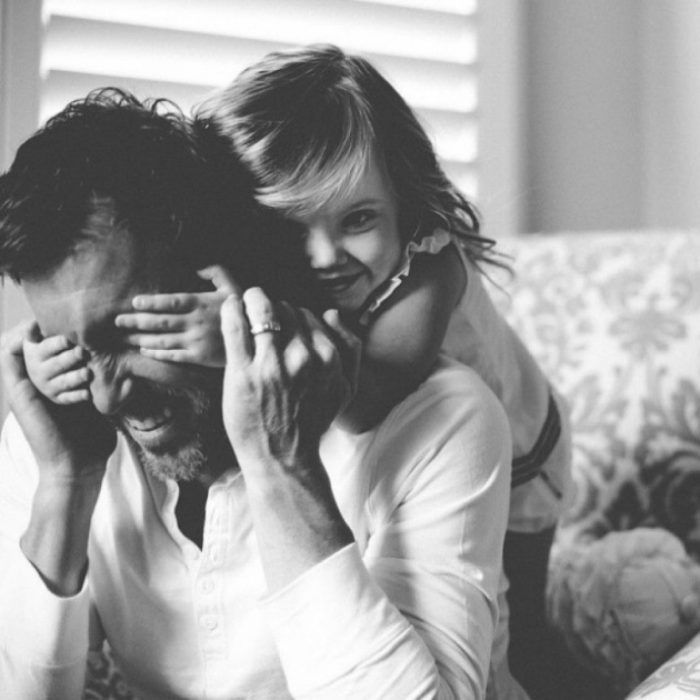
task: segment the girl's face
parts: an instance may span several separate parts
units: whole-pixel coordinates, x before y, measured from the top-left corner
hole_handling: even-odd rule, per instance
[[[402,247],[399,234],[397,200],[383,171],[373,157],[355,187],[330,202],[311,214],[294,219],[304,227],[306,251],[315,274],[338,308],[347,311],[357,311],[376,288],[391,276],[400,261]]]

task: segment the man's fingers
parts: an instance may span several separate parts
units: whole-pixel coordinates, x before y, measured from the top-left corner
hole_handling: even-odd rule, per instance
[[[224,301],[221,307],[221,330],[225,348],[227,365],[234,365],[245,362],[249,362],[253,355],[253,345],[250,337],[248,324],[242,299],[236,295],[229,295]]]
[[[257,287],[247,289],[243,296],[243,304],[248,321],[250,334],[253,338],[256,355],[262,355],[272,349],[282,330],[282,323],[272,303],[263,290]]]
[[[3,370],[13,370],[16,364],[18,358],[22,360],[22,367],[24,367],[23,356],[23,347],[26,336],[26,331],[22,328],[16,327],[2,334],[0,356]]]
[[[321,322],[312,312],[306,309],[301,309],[300,313],[303,317],[309,332],[310,345],[314,352],[319,358],[323,364],[327,366],[331,365],[338,360],[339,356],[338,348]]]
[[[8,391],[9,396],[12,397],[14,388],[24,381],[29,381],[24,357],[24,345],[31,330],[29,323],[24,323],[9,330],[3,334],[0,343],[0,371],[4,384]]]
[[[219,265],[213,265],[202,269],[197,272],[198,276],[202,278],[211,281],[217,291],[229,295],[242,296],[242,291],[229,271],[225,268]]]
[[[345,375],[351,382],[354,390],[356,386],[359,374],[362,345],[358,337],[344,325],[337,310],[331,309],[324,312],[323,319],[335,337],[336,342],[343,365]]]

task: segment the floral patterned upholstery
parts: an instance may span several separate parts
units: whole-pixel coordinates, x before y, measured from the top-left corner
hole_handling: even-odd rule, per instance
[[[512,254],[516,278],[502,283],[507,294],[494,293],[499,304],[570,404],[573,436],[574,495],[556,539],[552,557],[553,590],[548,591],[550,598],[562,595],[567,573],[563,568],[567,553],[574,547],[585,553],[586,543],[597,542],[607,534],[641,527],[666,529],[679,538],[692,558],[700,562],[700,232],[620,232],[529,236],[503,242],[500,248]],[[564,630],[572,647],[589,611],[568,610],[570,628]],[[654,669],[639,663],[625,679],[629,686]],[[698,628],[688,628],[683,641],[689,639]]]
[[[115,665],[109,652],[106,648],[104,652],[91,651],[88,658],[86,683],[83,700],[137,700],[122,677]]]
[[[697,635],[673,657],[654,672],[630,694],[626,700],[680,700],[700,697],[700,635]]]
[[[700,324],[700,233],[635,233],[616,234],[564,234],[526,237],[502,246],[514,255],[515,281],[506,288],[511,298],[504,303],[508,316],[570,404],[574,441],[575,498],[566,517],[567,529],[578,536],[598,538],[606,532],[643,525],[665,527],[678,535],[691,553],[700,557]]]

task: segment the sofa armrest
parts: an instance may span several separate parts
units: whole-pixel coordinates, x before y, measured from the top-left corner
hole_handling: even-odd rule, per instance
[[[700,697],[700,632],[669,660],[661,666],[627,696],[626,700],[680,700],[684,698],[695,698]]]

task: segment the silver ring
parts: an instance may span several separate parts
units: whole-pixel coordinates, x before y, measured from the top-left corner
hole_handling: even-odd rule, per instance
[[[253,336],[264,333],[276,333],[281,332],[282,329],[280,324],[275,321],[270,321],[262,323],[251,326],[250,330],[250,334]]]

